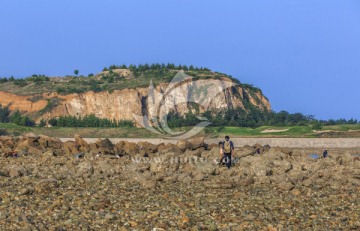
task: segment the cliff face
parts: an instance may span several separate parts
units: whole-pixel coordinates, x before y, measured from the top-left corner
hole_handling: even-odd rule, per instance
[[[34,96],[18,96],[10,93],[0,92],[0,104],[5,105],[10,104],[10,109],[13,110],[17,109],[26,113],[36,114],[37,120],[42,118],[47,119],[66,115],[83,117],[84,115],[94,114],[98,117],[120,120],[130,120],[135,121],[133,114],[140,116],[146,115],[150,118],[164,115],[170,111],[174,110],[180,114],[184,114],[194,109],[187,102],[193,102],[199,105],[198,109],[200,113],[208,110],[234,108],[244,108],[244,102],[246,101],[262,110],[271,110],[269,101],[258,91],[253,91],[238,85],[227,88],[221,92],[213,87],[205,87],[209,80],[202,80],[200,81],[186,82],[169,91],[169,83],[164,83],[157,86],[156,87],[153,95],[150,88],[143,88],[116,90],[110,93],[107,91],[95,93],[90,91],[85,93],[78,94],[60,95],[56,93],[46,93],[37,97],[41,100],[34,100]],[[43,109],[46,107],[48,100],[58,98],[58,103],[50,108],[39,113]],[[220,86],[224,84],[224,80],[233,83],[228,79],[223,79],[223,81],[215,80],[215,86]]]

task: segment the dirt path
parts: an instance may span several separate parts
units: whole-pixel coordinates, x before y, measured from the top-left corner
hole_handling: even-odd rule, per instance
[[[265,145],[267,144],[273,147],[278,147],[301,148],[360,148],[360,138],[233,138],[234,145],[237,147],[241,147],[247,145],[252,145],[256,144]],[[132,138],[109,138],[114,144],[120,141],[139,142],[144,142],[146,141],[154,144],[165,143],[172,143],[176,144],[177,140],[164,139],[158,138],[148,138],[144,139],[140,138],[136,139]],[[217,143],[222,140],[219,138],[211,138],[204,141],[209,144],[213,143]],[[98,139],[94,138],[84,138],[88,143],[93,143]],[[71,138],[61,138],[62,141],[75,140]]]

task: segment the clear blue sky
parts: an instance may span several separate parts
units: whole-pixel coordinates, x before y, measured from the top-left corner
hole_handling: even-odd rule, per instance
[[[318,119],[341,118],[360,118],[360,0],[226,0],[222,1],[206,0],[130,0],[126,1],[114,0],[91,1],[79,0],[74,1],[66,0],[59,1],[37,0],[28,1],[0,0],[0,76],[8,76],[22,77],[34,74],[61,75],[72,74],[74,69],[79,69],[81,74],[95,73],[112,64],[169,63],[202,66],[232,75],[242,82],[257,85],[270,100],[275,111],[284,109],[289,111],[315,115]]]

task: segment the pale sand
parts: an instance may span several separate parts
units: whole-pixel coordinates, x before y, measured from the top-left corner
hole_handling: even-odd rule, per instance
[[[287,131],[290,129],[284,129],[280,130],[274,129],[267,129],[260,132],[261,133],[278,133]]]

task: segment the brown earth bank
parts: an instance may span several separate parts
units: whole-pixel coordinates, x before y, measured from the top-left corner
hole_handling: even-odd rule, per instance
[[[235,164],[230,170],[216,163],[220,156],[218,145],[205,143],[203,138],[179,141],[175,144],[153,144],[145,142],[134,143],[126,141],[114,143],[107,139],[100,139],[93,143],[89,144],[79,136],[75,136],[75,141],[63,142],[56,138],[28,134],[21,137],[0,137],[0,230],[214,230],[360,230],[360,218],[360,162],[359,149],[330,149],[328,158],[313,159],[308,155],[314,153],[322,154],[322,149],[281,148],[259,145],[240,147],[235,152]]]

